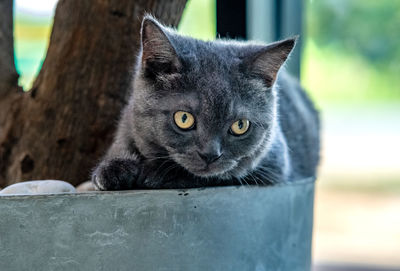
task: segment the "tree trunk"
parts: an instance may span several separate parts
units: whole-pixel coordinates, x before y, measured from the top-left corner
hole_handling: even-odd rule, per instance
[[[140,24],[144,13],[149,12],[166,24],[177,26],[187,0],[144,0],[140,1],[126,0],[94,0],[90,1],[72,0],[60,0],[57,6],[47,55],[41,70],[30,91],[23,94],[16,82],[17,76],[14,65],[12,39],[12,0],[0,0],[0,32],[0,186],[30,179],[59,179],[67,181],[75,185],[88,179],[90,171],[109,145],[121,110],[125,103],[130,87],[140,43]]]

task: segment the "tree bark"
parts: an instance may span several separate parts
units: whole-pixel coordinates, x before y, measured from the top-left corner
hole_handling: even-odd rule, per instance
[[[13,0],[0,0],[0,13],[2,17],[0,27],[0,98],[9,93],[10,86],[17,86],[18,75],[15,68],[14,61],[13,34]]]
[[[61,179],[76,185],[88,179],[90,171],[111,142],[120,112],[126,101],[131,84],[140,43],[140,25],[144,13],[149,12],[166,24],[176,26],[179,21],[187,0],[173,0],[169,1],[155,0],[95,0],[91,1],[71,0],[60,0],[57,6],[49,47],[41,70],[30,91],[26,93],[18,92],[15,80],[16,74],[9,45],[12,40],[9,33],[3,46],[8,48],[7,57],[2,56],[1,61],[6,60],[5,66],[11,71],[7,78],[0,77],[0,82],[6,82],[8,87],[2,90],[6,93],[14,93],[12,100],[9,95],[3,95],[6,99],[0,97],[0,186],[30,179]],[[8,17],[0,19],[1,25],[8,25],[6,31],[12,30],[12,22]],[[6,14],[2,9],[0,14]]]
[[[0,187],[5,185],[4,173],[6,172],[6,164],[5,162],[9,160],[11,147],[14,144],[15,140],[12,135],[14,130],[20,129],[15,125],[16,123],[23,100],[23,92],[17,85],[18,75],[15,68],[14,59],[13,34],[13,0],[0,0],[0,73]]]

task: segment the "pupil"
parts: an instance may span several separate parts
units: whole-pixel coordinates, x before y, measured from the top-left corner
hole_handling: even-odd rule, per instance
[[[239,129],[241,130],[243,127],[243,121],[241,120],[239,120],[238,125]]]
[[[185,114],[183,114],[182,118],[182,122],[185,123],[187,119],[187,115]]]

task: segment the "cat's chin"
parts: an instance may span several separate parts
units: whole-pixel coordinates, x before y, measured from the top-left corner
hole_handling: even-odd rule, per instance
[[[204,161],[197,159],[191,155],[181,154],[171,154],[170,157],[180,166],[186,170],[186,171],[195,176],[205,178],[210,178],[215,177],[220,178],[224,176],[230,175],[229,172],[236,168],[238,164],[238,161],[234,159],[226,159],[217,161],[208,165],[205,164]]]
[[[209,178],[213,177],[217,177],[222,174],[226,172],[227,171],[217,172],[212,171],[205,169],[201,170],[190,170],[189,172],[198,177]]]
[[[210,178],[215,177],[219,178],[225,175],[234,168],[237,164],[237,162],[231,162],[233,163],[228,163],[223,166],[220,164],[212,164],[208,166],[198,168],[194,168],[186,166],[182,165],[187,171],[196,176],[204,178]]]

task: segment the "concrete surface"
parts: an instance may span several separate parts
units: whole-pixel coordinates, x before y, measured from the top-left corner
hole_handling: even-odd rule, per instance
[[[159,190],[112,192],[101,192],[61,195],[9,196],[0,197],[0,270],[156,270],[264,270],[297,271],[311,270],[311,244],[313,215],[314,181],[310,179],[292,184],[269,187],[227,187],[181,190]]]

